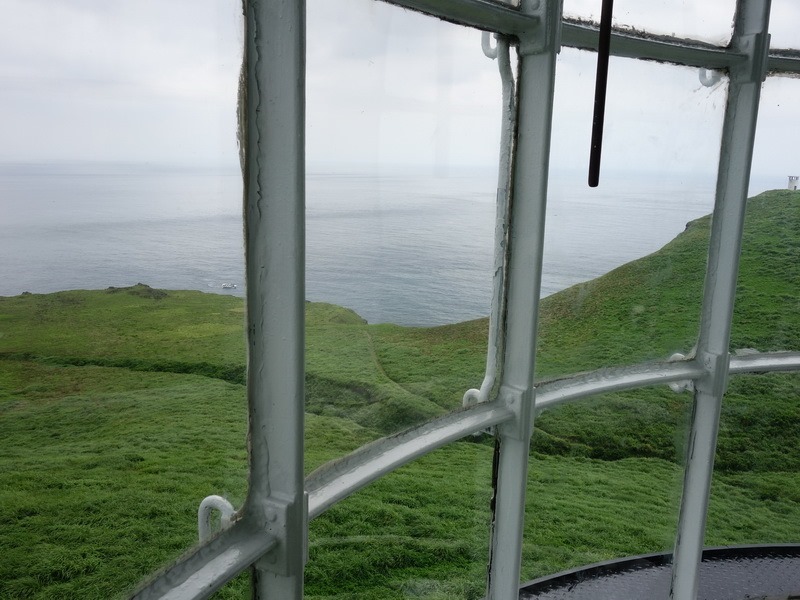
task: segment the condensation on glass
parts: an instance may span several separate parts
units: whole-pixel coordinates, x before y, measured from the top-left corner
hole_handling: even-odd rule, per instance
[[[188,555],[139,592],[139,598],[204,598],[248,566],[253,565],[253,597],[302,598],[308,524],[343,500],[359,502],[358,490],[432,451],[489,428],[495,428],[489,546],[487,561],[487,595],[494,600],[510,600],[518,596],[522,558],[535,560],[537,511],[525,520],[525,494],[546,469],[528,471],[535,415],[585,398],[671,384],[674,392],[691,392],[692,417],[682,474],[683,486],[675,534],[671,595],[676,600],[694,600],[705,531],[722,400],[731,374],[798,370],[800,355],[795,352],[729,352],[739,253],[761,85],[769,70],[800,71],[797,59],[767,55],[768,0],[740,0],[730,48],[696,45],[683,38],[655,39],[636,31],[613,34],[612,52],[622,57],[649,59],[703,69],[699,85],[711,87],[720,82],[714,71],[729,71],[719,164],[697,336],[694,345],[661,360],[569,375],[533,385],[540,302],[556,59],[561,44],[587,49],[596,47],[596,30],[590,25],[563,25],[560,2],[522,2],[519,9],[481,0],[399,0],[391,3],[503,35],[517,53],[512,135],[505,158],[509,159],[509,209],[498,244],[502,251],[502,286],[493,303],[491,321],[500,333],[490,338],[485,385],[468,393],[466,407],[365,446],[302,479],[303,369],[303,184],[304,70],[303,5],[290,0],[247,4],[248,118],[246,181],[246,225],[248,233],[248,329],[250,348],[249,394],[251,443],[251,478],[248,498],[228,529]],[[565,524],[565,546],[577,534]],[[281,91],[262,103],[269,89]]]

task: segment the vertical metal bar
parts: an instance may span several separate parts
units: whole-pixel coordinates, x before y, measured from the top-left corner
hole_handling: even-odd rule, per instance
[[[246,0],[245,200],[246,244],[249,435],[250,466],[249,491],[243,512],[268,533],[280,539],[277,548],[256,563],[253,574],[254,598],[302,599],[306,520],[303,486],[304,351],[304,188],[305,2],[298,0]]]
[[[698,586],[698,573],[701,560],[722,398],[727,384],[731,319],[734,305],[738,267],[761,85],[766,72],[770,0],[739,0],[733,40],[733,45],[749,55],[749,61],[731,70],[731,78],[723,128],[715,205],[713,214],[697,359],[708,373],[696,382],[691,431],[689,440],[679,521],[674,554],[671,595],[674,600],[695,600]]]
[[[533,381],[543,250],[555,68],[561,12],[561,1],[524,1],[521,10],[539,13],[542,20],[535,39],[521,39],[519,48],[518,121],[510,220],[507,313],[505,341],[505,358],[499,395],[516,414],[514,422],[498,427],[499,459],[496,470],[497,479],[490,554],[488,596],[492,600],[518,599],[528,466],[534,397]]]

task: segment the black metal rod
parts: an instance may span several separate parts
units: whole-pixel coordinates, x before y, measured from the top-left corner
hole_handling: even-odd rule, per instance
[[[599,177],[603,135],[609,60],[613,5],[613,0],[603,0],[599,36],[595,92],[589,167],[588,183],[590,187],[598,187]]]

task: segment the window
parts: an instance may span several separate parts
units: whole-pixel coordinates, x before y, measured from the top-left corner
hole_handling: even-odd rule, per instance
[[[650,189],[654,200],[642,212],[635,234],[656,237],[663,221],[688,221],[683,237],[672,244],[687,257],[683,272],[657,252],[627,269],[624,289],[602,290],[608,279],[574,287],[559,299],[547,299],[543,267],[563,252],[593,252],[573,243],[562,249],[546,236],[546,222],[557,223],[561,207],[576,200],[571,185],[550,168],[553,156],[586,158],[573,128],[553,126],[553,113],[567,113],[588,97],[599,28],[584,3],[564,2],[581,20],[563,20],[560,2],[545,0],[516,4],[479,0],[397,0],[389,3],[464,26],[500,34],[488,43],[501,72],[498,220],[495,230],[490,321],[468,332],[488,337],[486,364],[465,359],[465,368],[479,368],[474,389],[463,390],[463,408],[422,405],[399,433],[388,425],[378,441],[344,426],[331,434],[351,437],[336,450],[353,452],[321,465],[305,477],[304,435],[326,433],[306,410],[306,391],[322,395],[324,382],[305,379],[306,366],[342,349],[328,344],[315,328],[356,318],[343,310],[322,323],[306,319],[305,233],[318,234],[304,199],[317,183],[306,179],[306,59],[316,40],[305,35],[306,5],[295,0],[245,2],[245,58],[243,121],[246,269],[248,439],[250,467],[247,496],[233,516],[225,513],[221,529],[141,586],[133,598],[207,598],[250,566],[254,598],[302,598],[305,576],[335,580],[333,553],[325,555],[325,531],[332,522],[349,520],[362,546],[345,549],[389,569],[393,550],[369,537],[407,516],[403,505],[380,507],[385,520],[359,524],[353,512],[370,502],[368,484],[392,486],[402,494],[414,486],[436,487],[436,473],[458,468],[476,481],[476,501],[441,515],[470,536],[486,528],[485,574],[474,571],[474,555],[456,543],[415,547],[411,550],[461,561],[467,575],[444,590],[407,568],[408,584],[397,593],[420,598],[441,592],[456,597],[479,597],[484,587],[492,600],[519,598],[520,581],[545,571],[553,556],[538,553],[537,520],[549,516],[548,529],[564,531],[563,547],[575,549],[572,565],[592,563],[591,537],[607,535],[602,524],[579,519],[587,507],[605,503],[606,512],[620,511],[628,497],[655,485],[662,502],[654,513],[632,511],[624,533],[645,546],[674,551],[670,590],[676,600],[695,598],[704,543],[727,543],[721,512],[745,510],[748,502],[734,498],[720,511],[711,487],[718,433],[723,454],[713,485],[738,486],[770,499],[784,475],[737,473],[735,460],[777,461],[769,444],[736,457],[743,440],[725,433],[730,423],[757,420],[747,399],[749,385],[797,398],[797,375],[771,372],[799,370],[795,249],[778,230],[770,248],[788,283],[754,297],[736,296],[740,245],[743,264],[755,250],[745,228],[773,228],[745,215],[761,89],[767,73],[800,73],[800,59],[792,52],[768,54],[769,1],[740,0],[708,15],[709,27],[684,29],[708,9],[694,9],[673,24],[628,9],[612,33],[612,68],[636,81],[653,72],[656,82],[632,95],[630,82],[610,80],[603,179],[615,181],[619,200],[587,227],[614,227],[613,212],[626,204],[625,191]],[[632,429],[668,423],[657,435],[674,438],[674,452],[685,468],[652,462],[598,464],[587,483],[585,471],[570,472],[552,457],[530,458],[548,445],[585,460],[631,451],[653,458]],[[578,525],[558,524],[559,513],[547,512],[548,486],[559,477],[575,492]],[[610,312],[612,331],[558,329],[558,316],[588,308]],[[657,312],[665,298],[640,288],[639,272],[672,283],[670,300],[685,307],[677,327]],[[760,319],[782,320],[783,337],[759,338],[733,303],[763,307]],[[677,102],[686,118],[667,139],[660,139],[659,109]],[[763,431],[776,436],[796,430],[789,399]],[[388,327],[355,348],[368,354],[398,343]],[[493,441],[473,451],[455,452],[452,443],[489,430]],[[616,427],[618,417],[631,424],[618,447],[603,440],[603,429]],[[426,118],[424,108],[392,122],[391,127],[416,126]],[[679,505],[670,505],[670,486],[683,479]],[[455,152],[464,140],[449,132],[443,145]],[[750,203],[793,200],[789,191]],[[716,185],[705,177],[704,161],[716,167]],[[435,339],[445,349],[459,351],[458,341]],[[417,458],[427,473],[404,470]],[[602,342],[621,338],[622,346],[607,350]],[[628,539],[621,539],[618,551],[634,553]],[[440,388],[450,380],[411,382]],[[417,360],[436,371],[434,355]],[[649,529],[636,522],[651,517],[658,523]],[[309,531],[323,540],[309,550]],[[435,162],[444,151],[435,145],[430,150]],[[692,394],[672,397],[666,386]],[[318,411],[346,409],[333,402]],[[641,478],[620,490],[633,472]],[[378,141],[377,155],[392,152]],[[731,355],[731,343],[747,348]]]

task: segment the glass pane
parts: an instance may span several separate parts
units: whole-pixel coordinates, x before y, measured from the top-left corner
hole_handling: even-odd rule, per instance
[[[688,418],[691,408],[690,394],[677,395],[665,386],[604,395],[574,404],[548,409],[537,417],[533,440],[527,499],[526,530],[522,577],[525,581],[564,570],[610,559],[672,550],[677,522]]]
[[[555,292],[544,300],[540,319],[537,377],[542,379],[571,372],[651,360],[664,360],[676,352],[688,353],[696,341],[707,251],[709,218],[713,203],[720,133],[727,88],[724,79],[708,89],[699,84],[697,70],[612,58],[600,185],[594,190],[586,185],[596,55],[570,50],[560,56],[554,125],[544,293]],[[545,455],[531,463],[531,481],[537,490],[530,493],[522,579],[530,579],[570,568],[623,556],[670,551],[674,543],[691,397],[662,387],[605,395],[580,404],[548,410],[537,418],[532,450]],[[553,273],[557,284],[547,288]],[[638,82],[632,94],[630,82]]]
[[[800,88],[796,79],[773,77],[763,87],[750,193],[762,192],[749,200],[746,216],[731,343],[732,350],[738,353],[800,349],[800,323],[797,307],[800,284],[796,235],[800,227],[799,192],[795,190],[798,175],[791,129],[785,125],[798,117],[796,101]],[[800,396],[800,375],[775,373],[732,377],[724,402],[715,475],[716,496],[712,496],[712,510],[707,537],[710,543],[774,543],[796,541],[798,517],[797,475],[800,464],[797,439],[798,421],[797,401]],[[785,19],[791,11],[787,3],[774,3],[772,12],[773,46],[788,45],[781,33],[788,31]],[[735,493],[749,504],[736,512],[724,503]]]
[[[798,29],[798,22],[800,22],[800,6],[792,0],[773,0],[771,7],[770,20],[770,31],[771,37],[770,44],[771,48],[792,49],[800,49],[800,29]]]
[[[8,79],[0,103],[6,122],[0,152],[0,252],[6,258],[0,266],[0,294],[129,286],[142,281],[154,287],[222,292],[222,283],[242,283],[241,189],[236,142],[236,101],[241,54],[240,9],[226,0],[193,4],[190,19],[179,3],[105,4],[89,7],[66,3],[55,6],[18,2],[2,24],[0,68]]]
[[[531,578],[618,557],[672,550],[681,488],[688,417],[692,407],[690,394],[675,395],[664,387],[606,395],[580,404],[547,410],[538,418],[529,483],[523,577]],[[797,440],[799,422],[800,375],[780,373],[732,377],[723,404],[705,546],[794,543],[800,532],[800,509],[797,496],[800,461]],[[745,586],[748,579],[742,570],[738,583]],[[767,571],[780,580],[780,570]]]
[[[4,3],[0,20],[0,69],[4,81],[0,104],[4,122],[0,145],[0,402],[0,548],[0,595],[16,598],[108,598],[121,596],[145,576],[197,543],[197,509],[205,495],[222,494],[238,507],[244,499],[247,472],[244,370],[241,194],[236,137],[236,98],[241,57],[241,7],[235,2],[217,0],[199,3]]]
[[[791,177],[798,177],[800,182],[800,163],[796,156],[796,138],[794,124],[800,120],[800,104],[797,100],[800,96],[800,80],[792,77],[773,77],[768,78],[762,86],[762,91],[751,175],[750,195],[755,195],[767,190],[786,189],[793,186]]]
[[[307,293],[310,299],[345,305],[371,323],[390,322],[405,325],[439,325],[487,315],[489,303],[494,206],[496,187],[500,114],[500,80],[496,64],[481,52],[480,33],[384,4],[353,0],[344,3],[310,2],[308,13],[309,38],[315,41],[308,49],[307,203],[308,207]]]
[[[491,281],[500,115],[500,80],[496,64],[482,55],[481,34],[386,5],[359,1],[342,3],[311,2],[308,8],[309,47],[308,51],[307,204],[307,317],[306,323],[307,469],[349,452],[356,447],[460,407],[465,390],[479,385],[484,370]],[[451,445],[379,481],[337,505],[310,524],[310,559],[305,573],[307,598],[480,598],[485,592],[490,516],[492,445],[478,440]]]
[[[393,599],[415,598],[480,599],[485,593],[490,517],[492,446],[462,441],[447,446],[383,478],[334,506],[311,523],[309,537],[309,561],[305,570],[305,597],[332,599],[368,598]]]
[[[760,544],[796,542],[800,535],[800,479],[800,444],[798,438],[800,419],[797,406],[800,395],[800,376],[796,373],[775,373],[758,375],[743,375],[732,377],[723,404],[714,479],[706,540],[707,545]]]
[[[551,294],[542,305],[537,377],[657,359],[664,360],[676,352],[686,353],[695,344],[707,251],[708,215],[712,209],[722,116],[727,88],[724,79],[709,89],[700,85],[696,69],[611,58],[600,187],[590,189],[586,183],[591,132],[595,54],[564,49],[559,60],[556,92],[543,293]],[[631,94],[631,82],[636,82],[636,94]]]
[[[800,95],[800,81],[794,78],[770,77],[763,85],[750,188],[752,196],[747,206],[731,343],[732,350],[751,349],[761,351],[800,350],[800,322],[797,308],[800,297],[800,274],[797,235],[800,228],[800,168],[796,156],[793,129],[785,125],[800,118],[797,100]]]
[[[631,28],[657,34],[674,36],[708,42],[722,46],[727,45],[731,38],[736,0],[716,0],[712,2],[686,2],[682,0],[650,0],[646,3],[635,0],[618,0],[614,3],[613,18],[614,27]],[[600,0],[564,0],[564,17],[599,22],[600,18],[601,4]]]
[[[731,339],[731,351],[743,353],[789,350],[800,350],[800,317],[797,309],[800,302],[800,263],[798,249],[797,233],[800,229],[800,192],[787,190],[772,190],[751,198],[748,203],[744,231]]]
[[[497,63],[483,56],[480,33],[385,4],[356,0],[342,3],[311,2],[308,7],[308,47],[307,156],[307,347],[307,410],[321,418],[336,417],[342,427],[353,427],[368,438],[390,434],[459,407],[465,390],[481,386],[486,354],[486,318],[490,310],[501,107],[501,84]]]

